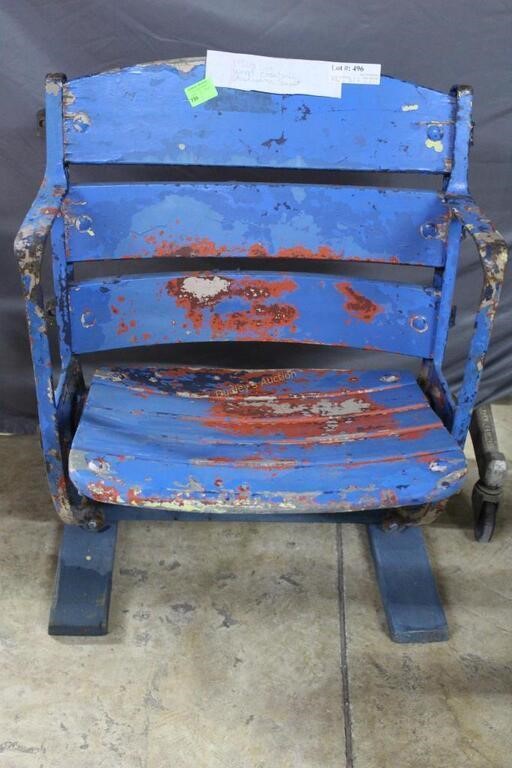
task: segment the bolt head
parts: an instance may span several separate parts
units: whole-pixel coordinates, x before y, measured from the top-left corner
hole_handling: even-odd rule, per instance
[[[443,130],[441,126],[435,125],[430,125],[427,130],[427,134],[429,139],[436,141],[440,140],[443,136]]]

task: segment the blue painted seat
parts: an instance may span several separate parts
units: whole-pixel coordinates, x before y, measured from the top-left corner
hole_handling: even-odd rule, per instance
[[[503,275],[506,251],[503,240],[471,200],[467,188],[467,159],[471,128],[471,90],[463,86],[447,94],[385,76],[379,86],[345,85],[342,99],[280,95],[219,89],[218,97],[192,109],[183,89],[204,77],[204,61],[193,59],[137,66],[73,80],[49,75],[47,82],[47,173],[39,194],[18,235],[16,245],[26,295],[43,443],[53,500],[63,521],[77,522],[107,501],[166,508],[174,503],[165,475],[185,483],[184,474],[209,478],[214,468],[193,463],[215,459],[217,429],[230,469],[229,487],[250,485],[256,510],[288,496],[300,511],[309,507],[305,494],[320,494],[318,507],[341,511],[407,505],[427,506],[459,490],[464,462],[459,448],[465,440]],[[285,412],[276,422],[260,412],[271,433],[235,440],[227,446],[221,423],[207,421],[206,400],[190,397],[190,417],[178,410],[174,373],[147,384],[152,396],[140,401],[141,416],[120,412],[133,394],[128,382],[150,373],[119,373],[119,382],[98,371],[83,412],[86,389],[80,362],[84,354],[152,345],[219,341],[315,344],[399,353],[422,361],[417,385],[398,372],[406,386],[387,386],[354,396],[356,412],[345,417],[346,373],[296,373],[296,378],[276,385],[279,405],[289,388],[305,386],[296,398],[306,412],[302,419]],[[301,183],[174,182],[78,184],[69,179],[69,169],[80,164],[212,165],[249,167],[417,172],[442,176],[443,191]],[[461,388],[455,400],[441,367],[450,323],[460,239],[463,229],[474,239],[483,267],[482,297]],[[56,385],[53,380],[40,277],[44,241],[50,233],[62,372]],[[326,385],[341,410],[330,418],[308,416],[312,395]],[[387,264],[380,279],[342,273],[346,262]],[[160,434],[160,417],[150,409],[153,402],[168,406],[175,443]],[[236,396],[230,423],[244,424],[254,401]],[[186,374],[182,386],[209,386],[206,372]],[[271,432],[274,425],[299,431],[289,445]],[[115,459],[95,460],[112,450],[114,434],[118,453],[136,457],[123,464]],[[271,461],[294,462],[297,468],[273,473],[261,468]],[[402,268],[422,267],[422,279],[404,281],[400,278]],[[206,484],[208,494],[226,512],[225,495]],[[373,491],[364,480],[359,461],[370,461]],[[390,433],[365,429],[389,418]],[[246,460],[252,447],[261,458],[260,469]],[[158,272],[139,269],[149,260],[162,264]],[[81,268],[94,263],[97,277],[84,277]],[[90,491],[118,483],[111,495]],[[365,440],[345,440],[352,432],[366,434]],[[418,459],[422,449],[433,456],[431,463]],[[167,469],[145,472],[148,461]],[[242,371],[237,375],[242,383],[252,374]],[[364,382],[374,374],[354,373]],[[306,433],[311,425],[319,430],[315,437]],[[192,502],[200,509],[199,490]],[[221,408],[222,397],[209,406]],[[135,270],[117,269],[138,263]]]
[[[190,512],[333,512],[386,508],[440,501],[461,487],[467,467],[462,450],[431,408],[412,375],[404,372],[281,369],[264,371],[194,368],[118,368],[97,370],[68,460],[71,479],[81,494],[100,502]]]
[[[218,96],[192,109],[184,90],[204,77],[204,60],[194,59],[140,65],[67,81],[63,75],[48,75],[46,86],[47,169],[42,186],[16,238],[15,248],[22,277],[35,376],[42,444],[54,507],[67,526],[61,552],[51,632],[105,632],[117,519],[241,514],[247,519],[281,516],[338,520],[365,513],[367,521],[418,522],[462,486],[465,467],[463,451],[503,279],[507,250],[504,240],[471,199],[467,183],[472,94],[466,85],[445,93],[384,76],[378,86],[344,84],[342,99],[218,89]],[[84,355],[151,346],[158,363],[160,345],[196,342],[283,343],[381,351],[411,357],[418,365],[417,379],[404,371],[246,370],[100,368],[88,383],[81,372]],[[446,625],[418,533],[394,550],[370,527],[380,583],[397,638],[444,638]],[[471,237],[482,268],[482,291],[461,384],[455,397],[442,371],[450,325],[462,233]],[[76,183],[73,170],[80,165],[105,166],[130,165],[184,166],[229,168],[229,182],[168,182]],[[338,171],[428,174],[439,181],[438,190],[345,185]],[[60,366],[52,359],[41,277],[46,243],[51,244]],[[280,183],[240,182],[240,168],[273,169]],[[102,548],[68,532],[71,524],[104,531]],[[331,171],[329,183],[311,184],[314,169]],[[427,603],[421,619],[415,611],[418,583]],[[418,571],[410,579],[410,564],[418,563]],[[358,264],[357,277],[346,264]]]

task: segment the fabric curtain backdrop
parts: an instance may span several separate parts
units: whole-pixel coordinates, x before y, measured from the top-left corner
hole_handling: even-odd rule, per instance
[[[512,238],[512,68],[510,64],[510,41],[512,37],[512,4],[493,0],[484,3],[435,1],[411,4],[408,0],[346,0],[342,3],[332,0],[262,0],[256,3],[227,0],[153,0],[141,3],[134,0],[44,0],[4,0],[0,7],[0,43],[2,110],[0,149],[2,165],[0,230],[2,269],[0,288],[1,393],[0,431],[33,430],[36,423],[32,373],[18,273],[12,250],[13,238],[39,186],[44,170],[44,141],[37,134],[36,113],[43,105],[44,77],[47,72],[65,72],[70,79],[110,68],[161,59],[204,55],[207,48],[282,57],[382,63],[383,72],[446,92],[455,83],[471,84],[474,90],[475,145],[472,152],[470,187],[475,198],[509,242]],[[512,343],[511,339],[512,297],[510,268],[479,397],[480,402],[500,397],[512,391]],[[457,321],[449,346],[446,371],[451,383],[459,382],[479,288],[480,272],[473,250],[464,253],[457,292]],[[312,349],[302,356],[294,349],[279,348],[271,361],[257,350],[241,352],[241,364],[308,365],[374,365],[378,359],[366,353]],[[207,350],[185,347],[168,350],[144,350],[137,360],[193,361],[197,352],[206,363],[234,364],[233,351],[225,347]],[[148,172],[121,168],[109,179],[148,178]],[[175,170],[153,169],[153,179],[178,178]],[[190,171],[180,170],[181,177],[194,178]],[[84,169],[74,178],[88,178]],[[323,181],[319,173],[310,181]],[[394,178],[390,180],[395,186],[403,180]]]

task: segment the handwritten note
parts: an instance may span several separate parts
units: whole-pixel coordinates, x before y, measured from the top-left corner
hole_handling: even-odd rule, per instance
[[[234,88],[247,91],[253,90],[281,94],[305,94],[337,98],[341,96],[341,84],[330,77],[331,63],[323,61],[313,61],[267,57],[245,54],[239,54],[208,50],[206,61],[206,77],[211,78],[217,87]]]
[[[381,64],[367,64],[279,58],[208,50],[206,61],[206,77],[211,79],[217,87],[233,88],[247,91],[251,90],[282,94],[304,94],[337,98],[341,97],[342,83],[376,85],[380,83]]]

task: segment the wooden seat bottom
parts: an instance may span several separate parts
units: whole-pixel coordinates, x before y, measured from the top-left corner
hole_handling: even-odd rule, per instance
[[[463,484],[467,464],[462,450],[433,411],[413,376],[405,371],[371,371],[316,369],[242,370],[187,367],[164,368],[101,368],[95,373],[68,460],[71,480],[82,495],[100,502],[179,511],[271,513],[343,512],[400,507],[439,501],[455,493]]]

